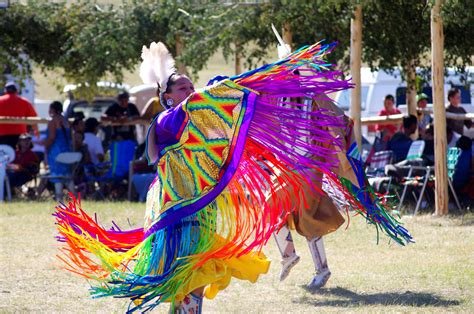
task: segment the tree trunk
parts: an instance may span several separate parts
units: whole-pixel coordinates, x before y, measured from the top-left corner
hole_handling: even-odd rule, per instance
[[[436,0],[431,10],[431,39],[432,61],[433,100],[434,118],[435,166],[435,215],[446,215],[448,212],[448,197],[447,164],[446,152],[447,152],[446,116],[443,97],[444,95],[444,58],[443,54],[444,44],[443,23],[441,13],[442,0]]]
[[[417,93],[416,86],[416,71],[415,60],[410,60],[406,67],[406,73],[407,85],[406,96],[407,110],[408,114],[412,115],[417,116],[417,112],[416,107],[417,109],[416,98]]]
[[[351,103],[350,114],[354,122],[354,134],[360,151],[361,149],[361,80],[361,76],[360,72],[361,68],[362,33],[362,7],[360,4],[355,6],[354,11],[354,16],[351,20],[351,35],[350,64],[352,81],[355,85],[351,92]]]
[[[235,43],[235,75],[242,73],[242,44],[238,43]]]
[[[282,28],[282,37],[283,41],[291,47],[291,51],[292,49],[292,43],[293,45],[292,38],[292,33],[291,26],[289,22],[285,22]]]
[[[176,56],[174,57],[178,58],[181,55],[184,48],[184,44],[180,35],[176,35],[175,41],[176,40],[175,44]],[[188,72],[186,66],[181,62],[177,61],[176,64],[177,69],[180,74],[183,74],[188,75]]]

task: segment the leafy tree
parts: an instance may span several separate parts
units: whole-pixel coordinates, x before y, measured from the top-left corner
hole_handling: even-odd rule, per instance
[[[456,67],[463,73],[465,70],[466,66],[474,64],[474,45],[472,41],[472,27],[474,24],[474,1],[468,0],[449,0],[444,3],[442,14],[443,14],[445,47],[445,63],[451,66]]]

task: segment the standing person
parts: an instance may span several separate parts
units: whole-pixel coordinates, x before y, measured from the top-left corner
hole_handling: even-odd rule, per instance
[[[326,129],[330,126],[341,124],[340,118],[322,109],[302,115],[299,109],[286,108],[278,106],[278,100],[291,94],[296,98],[324,92],[333,92],[351,87],[348,82],[340,79],[340,73],[324,69],[320,66],[328,63],[323,58],[335,46],[318,44],[302,48],[287,58],[194,92],[192,82],[185,76],[174,72],[174,62],[163,44],[152,43],[149,49],[143,48],[141,72],[144,83],[159,82],[161,101],[168,109],[152,121],[147,138],[147,154],[149,162],[157,165],[157,176],[148,193],[144,228],[127,231],[116,228],[109,230],[102,228],[81,209],[77,200],[73,200],[68,206],[58,205],[55,214],[61,239],[65,245],[63,258],[72,270],[98,282],[92,289],[95,296],[127,297],[133,299],[129,311],[148,311],[164,301],[171,301],[173,313],[201,313],[202,296],[212,298],[228,286],[232,277],[255,282],[260,274],[267,272],[270,263],[261,251],[264,244],[284,223],[280,218],[290,214],[289,203],[299,209],[303,199],[293,197],[298,194],[304,181],[313,192],[318,192],[317,176],[327,173],[329,182],[337,189],[344,190],[345,183],[331,175],[330,169],[338,166],[336,152],[324,146],[341,142]],[[265,194],[266,187],[273,191],[285,185],[287,192]],[[309,75],[302,77],[293,72],[302,66]],[[293,171],[293,169],[313,169],[315,173]],[[300,140],[301,133],[308,137],[308,141]],[[90,255],[96,256],[99,260],[91,259]],[[265,163],[265,171],[259,164]]]
[[[389,94],[384,97],[384,108],[379,112],[378,116],[385,116],[397,114],[401,113],[395,106],[395,100],[393,95]],[[395,124],[386,124],[384,125],[377,125],[376,130],[380,132],[381,137],[384,142],[388,142],[393,135],[399,130],[399,126]]]
[[[0,96],[0,116],[25,117],[37,117],[37,114],[31,103],[26,99],[18,95],[18,90],[16,84],[13,82],[7,82],[4,89],[6,95]],[[10,146],[15,149],[17,143],[20,135],[27,132],[27,124],[6,124],[0,123],[0,144],[5,144]],[[37,126],[34,126],[35,132],[38,132]]]
[[[140,114],[137,108],[134,104],[129,102],[129,93],[124,91],[117,96],[117,102],[110,106],[102,117],[102,121],[111,121],[120,123],[129,122],[139,118]],[[135,132],[135,125],[121,125],[117,126],[112,126],[112,140],[132,140],[136,141]]]
[[[465,109],[460,105],[461,101],[461,95],[460,90],[456,88],[453,88],[448,91],[448,100],[449,104],[447,108],[446,107],[446,112],[454,113],[459,114],[463,114],[467,113]],[[472,125],[472,121],[467,119],[468,120],[463,120],[447,119],[447,126],[451,128],[453,132],[463,135],[464,133],[464,125],[469,129]]]
[[[69,174],[69,166],[56,162],[56,157],[61,153],[71,151],[72,147],[71,129],[68,121],[62,114],[63,110],[62,103],[55,101],[50,104],[49,113],[51,119],[48,123],[47,130],[48,128],[48,135],[44,143],[46,149],[47,163],[51,176],[63,176]],[[62,200],[63,196],[63,184],[61,179],[53,178],[49,180],[54,183],[55,195],[55,200]],[[38,195],[41,195],[46,186],[47,182],[44,181],[40,183],[38,190]],[[74,192],[74,187],[72,181],[68,187],[69,191]]]
[[[418,129],[420,137],[424,137],[425,132],[427,128],[433,121],[433,119],[429,113],[425,111],[427,108],[428,101],[428,97],[425,93],[421,93],[417,95],[417,102],[418,124]]]
[[[87,144],[92,163],[97,164],[104,161],[104,151],[101,140],[97,135],[99,125],[100,125],[99,121],[95,118],[91,117],[85,121],[85,126],[84,143]]]

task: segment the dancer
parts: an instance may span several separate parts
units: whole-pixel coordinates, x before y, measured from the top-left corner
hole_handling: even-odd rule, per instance
[[[300,97],[349,88],[350,84],[340,78],[340,73],[328,70],[323,57],[335,46],[318,43],[299,50],[287,58],[193,92],[183,101],[174,97],[179,80],[189,87],[190,81],[182,75],[175,74],[174,63],[163,45],[154,43],[143,50],[142,77],[152,77],[159,82],[162,100],[169,108],[152,121],[147,138],[147,152],[150,163],[157,165],[157,175],[148,194],[144,228],[125,231],[116,226],[108,231],[81,209],[79,200],[73,198],[69,203],[57,206],[55,214],[59,233],[59,240],[64,242],[62,258],[67,268],[97,282],[92,286],[92,294],[97,297],[108,296],[132,298],[128,311],[148,311],[163,302],[171,302],[173,312],[201,312],[201,294],[210,299],[229,284],[232,277],[253,282],[268,269],[268,261],[261,251],[263,246],[284,223],[291,211],[301,208],[303,199],[295,199],[302,187],[321,193],[317,178],[326,172],[330,182],[340,190],[347,190],[345,182],[330,174],[338,165],[337,152],[324,148],[341,141],[324,128],[343,125],[339,118],[324,110],[315,110],[301,116],[300,110],[278,107],[278,100],[285,96]],[[393,237],[406,239],[407,235],[395,224]],[[294,71],[304,66],[307,76],[296,75]],[[265,186],[270,186],[270,198],[266,193]],[[263,170],[258,164],[263,161],[267,170]],[[308,141],[302,140],[301,136],[309,137]],[[281,186],[287,187],[276,193]]]
[[[282,257],[282,268],[280,274],[280,281],[285,280],[289,274],[290,270],[300,261],[300,257],[296,252],[291,232],[289,226],[306,238],[314,264],[315,270],[315,275],[307,286],[310,290],[320,288],[326,284],[331,274],[328,265],[326,255],[324,248],[323,236],[336,230],[342,225],[345,220],[341,214],[336,204],[340,203],[338,207],[344,207],[343,200],[338,200],[342,194],[330,196],[326,191],[331,187],[323,181],[322,190],[325,191],[322,195],[314,193],[309,189],[302,189],[303,196],[306,200],[304,207],[293,213],[297,214],[289,217],[287,225],[283,226],[278,232],[273,235]],[[345,115],[343,111],[333,104],[331,100],[323,95],[318,95],[318,98],[308,99],[304,102],[311,104],[314,111],[321,107],[330,111],[336,115],[343,117],[347,127],[332,128],[331,132],[337,137],[344,139],[344,147],[348,147],[346,141],[354,142],[351,134],[352,128],[352,121]],[[357,184],[357,180],[347,159],[343,153],[338,154],[339,160],[338,175],[349,179],[353,184]],[[338,147],[330,147],[334,150]]]
[[[323,236],[336,230],[342,225],[345,220],[339,211],[348,211],[351,203],[358,205],[365,202],[367,210],[366,217],[373,223],[379,223],[379,219],[393,219],[389,216],[383,217],[376,217],[375,212],[385,212],[377,209],[385,207],[368,187],[363,171],[362,163],[353,134],[353,121],[323,93],[303,100],[303,104],[297,105],[296,108],[313,111],[322,109],[342,118],[343,124],[339,126],[331,126],[330,131],[334,136],[343,140],[342,149],[330,144],[328,148],[338,151],[339,166],[335,172],[346,184],[357,198],[363,198],[356,202],[352,196],[347,201],[343,195],[351,194],[348,190],[342,191],[330,186],[326,175],[326,180],[317,177],[317,182],[323,182],[319,187],[325,192],[321,193],[315,193],[309,188],[303,188],[299,191],[303,194],[295,196],[306,200],[301,208],[292,212],[286,224],[279,231],[274,233],[274,238],[282,258],[281,263],[280,281],[285,280],[293,267],[300,261],[300,257],[296,252],[290,227],[306,238],[315,268],[315,275],[307,286],[311,290],[319,289],[326,284],[331,275],[328,265],[324,247]],[[281,60],[291,53],[291,47],[283,41],[276,28],[272,25],[272,29],[278,41],[278,55]],[[397,222],[393,221],[385,225],[387,234],[393,238],[390,225]],[[411,242],[411,237],[406,232],[405,239]],[[288,103],[284,100],[280,103],[284,106]],[[405,243],[394,237],[399,244]],[[406,230],[398,229],[402,234]],[[280,191],[287,188],[283,186]],[[307,139],[311,141],[311,136]],[[297,102],[301,102],[300,98]]]

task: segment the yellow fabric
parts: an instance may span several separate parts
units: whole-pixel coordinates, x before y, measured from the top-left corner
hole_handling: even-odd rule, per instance
[[[233,277],[242,280],[246,280],[255,283],[260,275],[268,272],[270,264],[270,260],[262,253],[251,252],[239,257],[234,257],[226,259],[213,259],[209,260],[192,272],[189,282],[185,285],[181,286],[176,295],[176,301],[182,301],[186,295],[199,288],[204,287],[204,296],[209,299],[213,299],[219,291],[224,290],[229,284]],[[225,240],[221,238],[223,242]],[[215,244],[218,246],[221,244]]]

